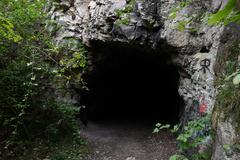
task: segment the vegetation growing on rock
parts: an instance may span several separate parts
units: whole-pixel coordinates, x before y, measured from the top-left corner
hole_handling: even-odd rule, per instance
[[[225,7],[221,10],[220,10],[216,13],[210,16],[209,20],[208,21],[209,24],[211,25],[215,25],[221,22],[222,22],[226,25],[232,22],[234,22],[239,23],[240,21],[240,15],[239,8],[237,8],[238,0],[228,0],[228,1]]]
[[[238,43],[236,43],[232,45],[229,53],[222,62],[224,63],[223,66],[225,66],[225,71],[220,75],[219,76],[217,81],[216,84],[219,88],[219,91],[216,104],[217,108],[222,110],[225,114],[224,114],[226,119],[230,116],[233,116],[236,125],[240,124],[240,91],[239,80],[238,78],[240,74],[239,67],[239,65],[240,47]]]
[[[171,129],[170,129],[170,125],[164,125],[160,124],[160,123],[156,124],[156,128],[154,129],[153,133],[157,133],[161,131],[159,130],[165,129],[169,129],[173,133],[177,134],[177,138],[179,150],[179,153],[171,156],[170,160],[175,160],[173,159],[179,160],[183,159],[184,160],[205,160],[210,159],[211,155],[211,147],[209,142],[211,141],[213,134],[211,127],[211,120],[210,115],[205,116],[197,118],[197,119],[189,121],[185,126],[176,125]]]
[[[115,11],[117,19],[116,22],[117,25],[122,25],[120,24],[128,25],[130,22],[130,13],[133,12],[134,7],[135,3],[135,0],[130,0],[127,4],[123,9],[118,9]]]

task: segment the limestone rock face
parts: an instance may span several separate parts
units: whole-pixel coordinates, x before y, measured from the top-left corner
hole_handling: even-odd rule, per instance
[[[154,48],[173,48],[179,52],[173,61],[182,68],[182,74],[179,92],[184,98],[186,102],[186,111],[190,110],[194,100],[198,101],[204,99],[208,104],[209,113],[214,103],[215,90],[213,86],[214,75],[212,67],[214,66],[215,57],[217,53],[222,28],[221,26],[209,27],[198,21],[187,24],[184,31],[179,31],[176,27],[178,23],[187,19],[192,16],[202,16],[204,12],[209,12],[208,8],[212,8],[218,4],[196,0],[190,5],[180,10],[175,18],[169,18],[170,12],[177,7],[177,1],[173,0],[169,1],[163,0],[133,1],[133,3],[123,0],[77,0],[69,2],[68,0],[63,0],[59,3],[52,3],[49,12],[51,19],[57,22],[56,28],[51,30],[55,33],[55,39],[57,44],[65,43],[70,38],[74,38],[79,40],[90,46],[92,41],[127,43],[131,43],[150,46]],[[131,12],[124,14],[128,19],[128,24],[116,24],[119,19],[116,14],[117,10],[123,10],[127,5],[131,7]],[[205,59],[209,59],[210,64],[206,70],[201,70],[202,66],[199,64]],[[191,31],[195,26],[197,31]],[[188,75],[186,78],[184,75]]]
[[[239,140],[240,139],[236,138],[240,136],[236,132],[233,120],[231,118],[225,121],[219,121],[217,125],[216,140],[214,149],[213,159],[220,160],[236,160],[240,159],[240,156],[237,150],[235,145],[237,144]]]
[[[240,137],[239,132],[239,125],[236,121],[236,117],[234,117],[234,113],[229,113],[224,110],[224,107],[228,107],[230,108],[232,106],[221,106],[215,105],[215,108],[213,112],[213,127],[216,131],[216,138],[214,146],[213,159],[216,160],[236,160],[240,159],[239,148],[240,139],[238,138]],[[215,74],[217,75],[222,73],[220,72],[225,72],[224,70],[224,66],[221,65],[223,61],[224,61],[222,57],[229,55],[232,53],[231,51],[236,43],[237,42],[239,42],[240,34],[240,29],[239,25],[233,24],[231,24],[226,27],[222,33],[222,34],[219,46],[220,46],[218,51],[215,68]],[[226,99],[228,98],[227,96]]]
[[[60,0],[56,2],[49,1],[49,7],[47,11],[53,23],[49,23],[48,28],[54,35],[56,44],[62,44],[67,43],[69,38],[81,41],[90,48],[95,46],[93,42],[100,41],[104,43],[117,43],[132,44],[140,46],[142,45],[152,47],[161,54],[160,49],[171,50],[175,50],[178,54],[169,53],[172,57],[172,64],[179,66],[180,77],[179,90],[179,94],[183,97],[185,104],[184,112],[182,116],[182,121],[184,122],[202,114],[211,114],[214,105],[216,93],[214,86],[215,75],[214,68],[219,49],[222,44],[220,40],[227,38],[222,36],[224,30],[224,26],[208,26],[204,20],[207,13],[215,12],[226,5],[227,0],[211,0],[207,1],[199,0],[195,0],[183,7],[179,7],[179,1],[175,0]],[[225,156],[218,157],[222,151],[223,145],[222,141],[226,141],[226,132],[231,132],[232,128],[227,127],[227,122],[218,123],[216,149],[213,160],[221,160]],[[240,159],[233,156],[230,160]],[[203,111],[199,108],[204,105]],[[230,133],[230,137],[234,134]]]

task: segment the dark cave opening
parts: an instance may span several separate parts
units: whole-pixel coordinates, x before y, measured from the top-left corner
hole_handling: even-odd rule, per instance
[[[170,58],[158,53],[153,53],[152,49],[146,49],[139,47],[133,48],[116,45],[111,45],[111,46],[98,45],[92,52],[93,70],[87,75],[87,81],[89,90],[88,93],[83,96],[83,105],[86,105],[89,119],[93,121],[98,121],[105,120],[109,121],[118,120],[122,120],[141,121],[154,123],[158,122],[172,124],[176,124],[179,120],[181,110],[183,106],[182,98],[178,95],[178,90],[179,74],[176,66],[167,63]]]

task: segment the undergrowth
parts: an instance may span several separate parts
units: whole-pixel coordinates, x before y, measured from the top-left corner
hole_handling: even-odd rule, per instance
[[[239,43],[235,43],[230,47],[231,49],[229,53],[222,62],[225,64],[221,64],[225,70],[218,78],[216,84],[216,85],[219,89],[219,92],[217,97],[216,104],[217,108],[222,108],[220,109],[224,112],[225,118],[232,117],[236,123],[236,125],[240,124],[240,71],[239,64],[240,48]],[[240,129],[238,129],[238,132],[240,132]]]
[[[175,154],[170,157],[170,160],[209,160],[211,156],[211,148],[210,144],[209,144],[213,136],[213,132],[211,128],[211,117],[210,115],[206,115],[190,121],[184,126],[176,125],[171,129],[169,124],[165,125],[160,124],[160,123],[156,124],[156,128],[155,128],[153,133],[158,133],[160,130],[165,129],[169,129],[171,132],[176,134],[178,143],[179,153]]]
[[[117,16],[116,24],[118,25],[125,24],[123,25],[128,25],[130,22],[130,13],[133,12],[135,3],[135,0],[130,0],[123,9],[119,9],[115,10],[116,18]]]
[[[86,69],[86,51],[83,45],[80,44],[73,52],[66,46],[56,47],[52,42],[50,35],[44,28],[47,17],[43,11],[46,0],[33,1],[27,0],[1,0],[0,3],[0,108],[0,159],[12,159],[16,160],[21,159],[37,159],[39,155],[43,159],[54,153],[54,148],[67,138],[72,146],[84,145],[84,141],[80,138],[79,131],[79,126],[75,115],[79,111],[79,107],[62,101],[59,93],[66,88],[72,84],[77,83],[83,88],[84,84],[81,73]],[[65,155],[69,152],[62,151]],[[81,149],[77,152],[81,155]],[[33,155],[29,158],[25,157],[31,155]]]
[[[182,32],[183,31],[189,31],[190,33],[194,33],[198,31],[199,29],[199,25],[197,26],[196,27],[195,22],[200,22],[203,24],[211,26],[222,24],[227,25],[231,23],[239,23],[240,21],[240,12],[238,6],[237,8],[238,2],[237,0],[229,0],[226,4],[223,9],[219,10],[215,13],[207,13],[209,12],[204,13],[200,13],[188,15],[183,14],[181,17],[183,19],[178,20],[176,25],[175,28],[176,29]],[[168,18],[173,20],[174,19],[179,15],[180,15],[180,11],[189,6],[194,2],[191,0],[183,0],[185,1],[178,2],[177,6],[170,11],[169,16]]]
[[[224,8],[223,9],[218,11],[217,13],[213,14],[210,16],[208,21],[209,25],[214,25],[218,24],[222,22],[226,25],[232,22],[239,23],[240,21],[240,13],[239,9],[236,8],[236,7],[238,0],[228,0],[228,1]]]

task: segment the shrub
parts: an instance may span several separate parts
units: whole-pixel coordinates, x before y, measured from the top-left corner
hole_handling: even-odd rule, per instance
[[[200,117],[194,120],[189,121],[185,126],[181,127],[179,125],[175,125],[173,129],[169,130],[174,133],[180,132],[177,136],[178,145],[181,155],[176,154],[171,156],[170,159],[171,160],[206,160],[210,159],[211,155],[211,150],[207,149],[200,152],[199,153],[200,147],[204,146],[208,147],[209,143],[209,139],[210,141],[213,133],[211,127],[211,120],[210,115],[206,116]],[[156,123],[156,128],[154,129],[154,133],[158,133],[161,129],[169,129],[171,125],[163,125],[159,123],[157,125]]]
[[[55,92],[58,87],[64,87],[65,83],[61,79],[71,75],[73,69],[79,69],[78,74],[86,68],[86,60],[85,56],[86,52],[83,46],[79,47],[78,52],[71,53],[68,48],[62,49],[55,47],[48,33],[45,29],[46,16],[43,12],[45,0],[38,0],[34,1],[28,0],[1,0],[0,5],[0,94],[0,159],[19,159],[25,152],[33,150],[33,144],[37,141],[41,142],[44,141],[48,144],[56,143],[67,136],[71,138],[75,143],[80,142],[79,137],[79,130],[75,115],[79,108],[70,104],[64,103],[58,100]],[[62,55],[68,55],[73,58],[68,59]],[[82,83],[81,75],[78,75]],[[56,86],[61,84],[63,86]]]

